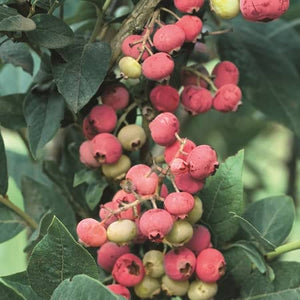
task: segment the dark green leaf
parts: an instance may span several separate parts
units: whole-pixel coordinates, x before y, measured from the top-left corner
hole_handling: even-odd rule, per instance
[[[7,7],[0,6],[0,31],[9,31],[7,32],[14,31],[31,31],[35,29],[36,25],[32,19],[26,18],[21,15],[14,9]]]
[[[102,284],[98,281],[85,275],[77,275],[73,278],[64,280],[55,290],[50,300],[111,300],[126,299],[113,293],[109,290]]]
[[[39,46],[44,47],[51,49],[63,48],[64,47],[71,44],[73,40],[74,36],[73,32],[70,27],[66,24],[60,19],[48,14],[37,14],[32,17],[35,22],[37,26],[35,30],[27,33],[29,41]]]
[[[220,166],[215,175],[207,179],[204,189],[201,191],[200,196],[204,206],[203,221],[207,223],[210,227],[214,238],[219,245],[231,239],[238,229],[238,221],[233,217],[232,212],[241,213],[243,205],[243,195],[242,172],[244,157],[244,152],[240,151],[234,156],[228,158],[225,162],[220,164]]]
[[[59,91],[65,98],[69,106],[74,112],[78,112],[83,106],[89,102],[89,101],[97,91],[104,79],[109,66],[110,54],[110,48],[108,44],[101,42],[94,43],[90,43],[83,45],[78,45],[69,47],[60,53],[66,62],[65,63],[53,62],[53,73]]]
[[[1,133],[1,130],[0,133],[0,195],[1,195],[5,196],[7,192],[8,186],[8,179],[7,166],[7,162],[5,150],[5,147]]]
[[[102,9],[103,5],[105,1],[106,0],[82,0],[88,2],[89,2],[93,4],[100,9]]]
[[[28,269],[27,270],[30,283],[36,293],[45,299],[49,299],[57,286],[66,279],[69,279],[78,274],[85,274],[98,280],[98,272],[96,263],[92,257],[81,245],[77,243],[61,222],[55,217],[54,217],[47,234],[35,247],[29,261]]]
[[[49,10],[51,6],[55,3],[57,7],[61,5],[66,1],[64,0],[31,0],[32,5],[37,6],[46,10]]]
[[[86,198],[86,201],[90,209],[93,210],[98,204],[102,196],[105,189],[108,185],[107,181],[106,180],[102,178],[102,180],[96,183],[88,185],[88,187],[85,194]]]
[[[33,59],[31,55],[30,51],[28,47],[25,43],[13,43],[10,39],[0,46],[0,60],[4,63],[10,63],[18,67],[22,67],[22,69],[32,75],[33,71]]]
[[[28,300],[24,297],[16,290],[8,284],[0,280],[0,290],[1,300]]]
[[[59,129],[61,120],[63,119],[64,113],[64,100],[62,96],[56,92],[48,93],[43,93],[30,92],[26,97],[24,103],[24,113],[26,121],[28,128],[28,132],[30,147],[32,153],[35,158],[38,153],[54,136],[57,130]]]
[[[18,129],[24,127],[26,127],[26,124],[23,113],[23,101],[26,95],[22,94],[11,94],[13,95],[1,96],[0,99],[0,121],[1,125],[7,128],[12,129]]]

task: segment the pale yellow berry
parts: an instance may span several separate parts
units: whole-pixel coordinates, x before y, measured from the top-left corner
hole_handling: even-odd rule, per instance
[[[235,17],[239,14],[240,8],[240,0],[210,0],[210,4],[211,10],[212,10],[220,17],[224,19],[230,19]]]
[[[141,126],[135,124],[131,124],[123,127],[118,134],[117,138],[118,138],[121,144],[125,150],[130,151],[134,151],[139,149],[145,144],[146,140],[146,134],[144,130]]]
[[[125,177],[125,176],[127,172],[130,168],[131,166],[131,162],[128,156],[124,155],[122,155],[118,161],[116,163],[112,164],[106,164],[102,165],[102,171],[104,175],[108,178],[111,178],[115,180],[120,180]]]
[[[162,277],[162,290],[169,296],[184,296],[187,292],[189,288],[189,282],[188,280],[182,281],[177,281],[173,280],[166,275]]]
[[[198,222],[201,218],[203,213],[203,207],[202,202],[199,197],[195,196],[194,199],[195,201],[193,209],[189,212],[185,220],[192,224],[194,224]]]
[[[128,56],[121,58],[121,60],[119,62],[119,66],[120,70],[126,77],[131,78],[138,78],[141,76],[142,70],[141,66],[134,58]]]
[[[156,279],[146,275],[140,283],[134,286],[134,290],[136,295],[141,299],[152,298],[156,295],[160,293],[160,284],[159,280]]]
[[[208,300],[212,298],[216,295],[218,288],[217,284],[215,283],[206,283],[199,280],[198,280],[191,282],[190,286],[188,290],[188,298],[191,300]]]

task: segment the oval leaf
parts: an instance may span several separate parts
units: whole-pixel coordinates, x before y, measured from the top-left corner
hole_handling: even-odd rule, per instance
[[[0,195],[1,195],[5,196],[7,192],[8,186],[8,181],[7,162],[5,148],[5,147],[1,133],[1,130],[0,132]]]
[[[0,290],[1,300],[25,300],[27,299],[23,296],[16,290],[8,284],[4,282],[0,279]]]

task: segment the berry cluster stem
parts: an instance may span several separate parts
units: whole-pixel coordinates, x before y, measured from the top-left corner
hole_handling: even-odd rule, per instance
[[[133,103],[129,105],[121,116],[118,120],[116,127],[114,131],[114,134],[118,134],[117,133],[119,129],[123,122],[124,123],[125,121],[127,116],[133,109],[137,107],[137,103],[135,102],[133,102]]]
[[[297,242],[286,243],[288,244],[282,245],[278,247],[273,251],[266,254],[266,259],[268,260],[272,260],[277,257],[283,254],[291,251],[300,249],[300,241],[295,241]]]

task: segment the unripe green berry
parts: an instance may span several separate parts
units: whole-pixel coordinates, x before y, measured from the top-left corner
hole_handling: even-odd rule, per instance
[[[195,196],[194,199],[195,200],[193,209],[190,211],[185,219],[187,221],[191,224],[195,224],[196,223],[201,219],[203,212],[203,207],[202,202],[198,196]]]
[[[240,1],[238,0],[210,0],[210,5],[212,10],[220,17],[224,19],[230,19],[235,17],[239,14],[240,10]]]
[[[141,126],[134,124],[129,124],[131,125],[124,126],[120,131],[117,136],[123,148],[128,151],[134,151],[140,149],[145,143],[146,139],[146,135],[144,130]]]
[[[208,300],[212,298],[216,295],[218,288],[217,284],[215,283],[207,283],[197,280],[192,282],[191,282],[190,286],[188,290],[188,296],[190,300]]]
[[[135,294],[140,298],[142,299],[149,298],[154,298],[152,297],[160,293],[160,282],[156,279],[146,275],[140,283],[135,286],[134,287]]]
[[[145,273],[150,276],[154,278],[160,278],[165,273],[163,264],[164,256],[163,252],[156,250],[151,250],[147,252],[146,252],[143,258],[143,263],[145,267]]]
[[[186,243],[192,238],[193,234],[193,229],[192,225],[188,222],[184,220],[177,220],[173,225],[172,229],[166,237],[166,240],[174,246],[177,247],[182,246]]]
[[[122,58],[121,59],[119,62],[119,66],[120,70],[126,77],[131,78],[138,78],[141,76],[142,70],[141,66],[134,58],[127,56],[126,56]]]
[[[131,162],[128,156],[124,155],[122,155],[118,161],[116,163],[112,164],[104,164],[102,167],[102,171],[103,173],[107,178],[111,178],[115,180],[119,180],[125,177],[125,176],[127,172],[130,168],[131,166]]]
[[[161,286],[163,291],[165,291],[168,296],[184,296],[187,292],[189,288],[189,282],[188,280],[182,281],[177,281],[173,280],[166,275],[165,274],[162,278],[162,284]]]
[[[137,236],[137,228],[135,222],[131,221],[132,220],[122,219],[124,220],[119,220],[112,223],[108,226],[107,231],[107,239],[118,244],[126,244],[132,240]]]

